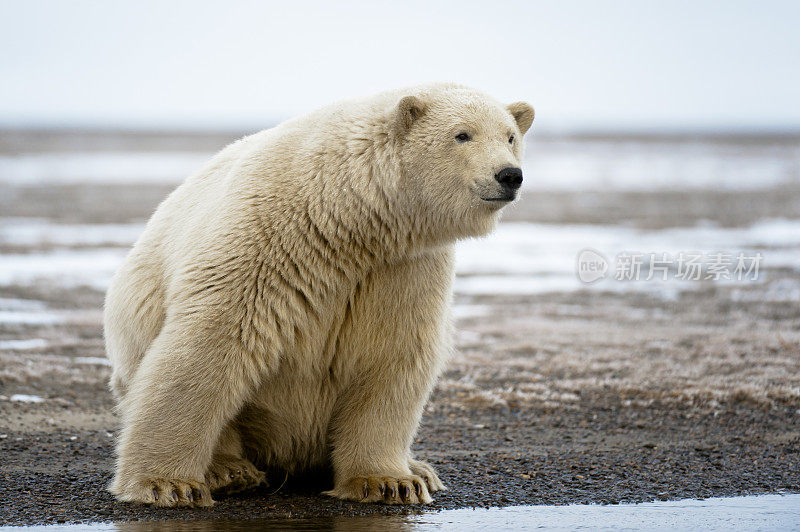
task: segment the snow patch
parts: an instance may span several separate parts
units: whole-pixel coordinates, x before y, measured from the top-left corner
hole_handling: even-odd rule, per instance
[[[36,395],[15,394],[8,399],[13,402],[38,403],[44,402],[46,400]]]

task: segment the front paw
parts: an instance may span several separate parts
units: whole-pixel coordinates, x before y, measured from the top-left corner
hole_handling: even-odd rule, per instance
[[[361,476],[352,478],[323,494],[346,500],[361,502],[382,502],[388,504],[429,504],[432,500],[426,482],[423,478],[417,475],[389,476],[379,476]]]
[[[148,478],[130,483],[123,488],[111,488],[120,501],[143,503],[161,507],[174,507],[178,506],[191,507],[205,507],[214,505],[209,489],[205,483],[189,479],[161,478]]]

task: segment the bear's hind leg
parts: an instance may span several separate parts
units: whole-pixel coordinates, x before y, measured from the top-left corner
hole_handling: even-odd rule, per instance
[[[427,463],[419,460],[411,459],[409,462],[409,466],[412,474],[422,478],[425,482],[428,489],[431,493],[438,491],[447,491],[446,487],[439,478],[434,468]]]
[[[104,304],[104,336],[107,356],[113,366],[109,385],[118,402],[125,396],[132,380],[148,348],[158,335],[163,325],[165,313],[164,308],[163,280],[157,272],[158,268],[141,255],[132,253],[118,273],[114,276],[107,292]]]
[[[229,424],[224,431],[218,443],[204,480],[213,494],[230,494],[254,488],[265,482],[265,473],[257,469],[253,463],[243,457],[240,434],[233,424]]]

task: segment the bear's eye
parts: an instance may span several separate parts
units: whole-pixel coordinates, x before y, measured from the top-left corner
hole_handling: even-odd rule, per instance
[[[509,138],[509,144],[513,144],[515,137],[516,136],[512,135]]]
[[[455,136],[456,141],[460,143],[462,143],[467,142],[471,140],[471,136],[468,134],[464,132],[462,132]]]

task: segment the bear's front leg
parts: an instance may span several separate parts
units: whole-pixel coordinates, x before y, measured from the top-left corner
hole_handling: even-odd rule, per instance
[[[402,383],[408,386],[402,390],[396,390],[398,373],[376,378],[392,384],[388,386],[356,385],[342,404],[342,409],[334,419],[332,459],[335,477],[335,487],[324,494],[343,499],[364,502],[381,502],[389,504],[424,504],[432,502],[431,493],[445,488],[430,465],[414,459],[409,448],[419,422],[427,391],[416,387],[412,382]]]
[[[118,457],[115,477],[110,489],[120,500],[153,504],[159,506],[208,506],[214,503],[204,479],[213,453],[224,427],[235,415],[257,384],[263,369],[256,361],[241,349],[231,334],[232,330],[223,324],[194,315],[189,318],[171,317],[149,349],[126,395],[120,403],[123,426],[117,450]]]
[[[350,304],[351,317],[348,329],[343,331],[339,356],[352,362],[352,374],[345,371],[348,382],[338,401],[331,425],[332,460],[336,485],[327,495],[349,500],[395,504],[419,504],[432,502],[431,493],[445,488],[430,465],[413,459],[410,448],[429,394],[449,353],[448,305],[452,275],[452,250],[445,249],[381,268],[367,277],[355,291]]]

